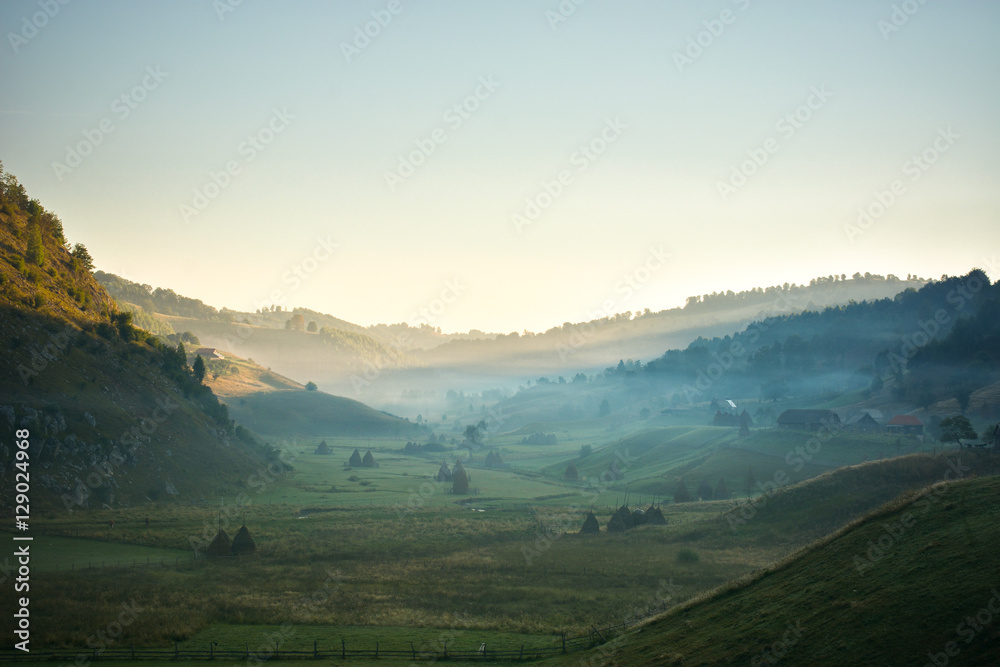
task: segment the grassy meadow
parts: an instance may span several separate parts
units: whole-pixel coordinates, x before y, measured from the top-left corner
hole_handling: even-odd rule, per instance
[[[745,498],[673,504],[668,499],[678,476],[686,474],[692,493],[699,475],[724,477],[735,491],[751,465],[761,480],[786,462],[781,455],[806,435],[773,432],[754,435],[754,449],[739,446],[729,429],[670,426],[635,430],[599,445],[600,428],[588,423],[574,432],[567,428],[553,449],[521,444],[522,433],[494,436],[506,466],[495,471],[481,467],[485,452],[464,453],[472,495],[452,495],[449,484],[433,480],[442,459],[452,464],[456,453],[405,455],[398,439],[325,437],[332,454],[314,454],[319,438],[283,443],[290,471],[274,465],[256,471],[237,494],[194,505],[154,503],[132,508],[68,512],[52,510],[34,520],[36,564],[32,581],[33,613],[47,621],[35,628],[37,646],[76,647],[117,618],[124,603],[142,609],[115,640],[117,645],[160,646],[253,646],[277,637],[287,649],[346,641],[401,648],[447,635],[472,644],[550,646],[562,631],[572,636],[684,602],[760,570],[905,491],[940,479],[946,465],[942,456],[917,455],[849,466],[805,481],[791,480],[774,494],[746,505]],[[634,490],[653,480],[663,486],[665,526],[644,526],[619,535],[605,532],[610,513],[629,491],[633,508],[649,504],[653,493]],[[202,555],[220,526],[231,536],[245,523],[257,544],[256,554],[238,559],[208,560]],[[848,461],[864,460],[865,441],[830,440],[821,453]],[[373,452],[378,468],[346,468],[353,449]],[[577,534],[588,508],[594,510],[603,528],[599,536]],[[620,452],[629,464],[621,481],[601,475]],[[561,474],[572,459],[580,466],[581,479],[569,482]],[[581,459],[577,456],[583,444],[593,444],[593,453]],[[801,478],[825,470],[817,466],[803,469]],[[13,603],[8,587],[0,593],[4,604]]]

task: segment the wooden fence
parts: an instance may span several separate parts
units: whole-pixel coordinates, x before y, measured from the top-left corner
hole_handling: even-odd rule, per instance
[[[0,649],[0,662],[63,661],[76,664],[105,661],[168,660],[206,660],[255,661],[257,665],[268,660],[363,659],[393,659],[414,662],[434,662],[440,660],[455,660],[491,662],[508,662],[531,661],[588,649],[605,643],[646,619],[667,609],[669,605],[663,603],[620,623],[601,626],[592,625],[584,634],[568,637],[564,634],[557,637],[558,645],[506,647],[495,649],[484,644],[478,649],[450,649],[447,643],[436,649],[415,646],[412,642],[408,647],[393,646],[376,642],[374,647],[361,648],[347,645],[345,641],[333,646],[320,646],[319,641],[314,641],[312,650],[285,650],[278,645],[271,651],[251,650],[248,644],[241,648],[225,647],[211,641],[205,650],[176,645],[172,648],[116,647],[97,649],[34,649],[28,653],[12,649]]]

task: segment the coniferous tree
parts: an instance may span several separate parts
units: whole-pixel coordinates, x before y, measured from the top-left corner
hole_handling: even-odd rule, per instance
[[[206,369],[205,363],[201,355],[196,355],[192,367],[192,369],[196,380],[200,385],[205,377]]]
[[[727,485],[724,478],[720,478],[715,490],[715,500],[724,500],[730,498],[730,493]]]

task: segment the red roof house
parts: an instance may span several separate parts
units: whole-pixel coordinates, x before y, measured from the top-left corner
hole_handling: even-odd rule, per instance
[[[924,427],[923,423],[916,417],[912,415],[897,415],[888,422],[886,428],[891,433],[901,435],[923,435]]]

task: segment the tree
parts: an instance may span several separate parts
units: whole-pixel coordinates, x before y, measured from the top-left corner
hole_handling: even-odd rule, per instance
[[[607,399],[603,399],[599,406],[599,416],[602,417],[609,415],[611,411],[610,403]]]
[[[196,354],[192,366],[193,373],[196,380],[199,384],[203,381],[206,371],[205,363],[201,355]]]
[[[699,485],[697,489],[697,496],[702,500],[712,500],[714,496],[713,490],[709,480],[706,477]]]
[[[71,254],[77,261],[81,267],[88,271],[92,271],[94,267],[93,260],[85,245],[81,243],[74,244]]]
[[[40,227],[37,223],[29,225],[28,233],[26,259],[29,262],[38,266],[42,266],[45,261],[45,254]]]
[[[290,320],[290,328],[300,331],[304,330],[306,326],[304,317],[300,313],[295,313]]]
[[[468,425],[464,432],[464,437],[466,441],[472,444],[479,444],[481,438],[480,431],[479,427],[474,425]]]
[[[317,332],[318,330],[318,326],[316,322],[314,321],[310,321],[306,329],[309,332]]]
[[[715,490],[715,500],[728,500],[730,497],[730,493],[727,485],[724,478],[720,478]]]
[[[564,476],[566,480],[574,481],[578,480],[579,475],[575,464],[571,462],[566,468]]]
[[[314,382],[310,381],[305,385],[305,389],[308,391],[317,391],[318,387]]]
[[[592,445],[586,444],[581,446],[579,453],[579,459],[590,455],[593,451]]]
[[[673,499],[674,503],[690,502],[691,497],[684,483],[683,478],[679,478]]]
[[[953,441],[961,446],[961,439],[975,439],[977,435],[968,418],[962,415],[957,415],[946,419],[942,419],[938,425],[941,431],[940,441],[945,442]]]

